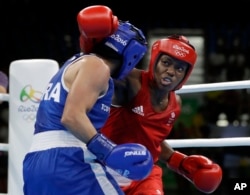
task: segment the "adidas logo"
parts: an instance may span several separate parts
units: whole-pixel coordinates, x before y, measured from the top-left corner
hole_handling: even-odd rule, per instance
[[[133,112],[138,114],[142,116],[144,116],[143,107],[144,106],[139,106],[132,109]]]

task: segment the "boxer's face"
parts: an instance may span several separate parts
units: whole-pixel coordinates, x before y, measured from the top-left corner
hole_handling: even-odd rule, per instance
[[[154,73],[155,82],[159,88],[169,90],[169,91],[174,89],[184,78],[189,66],[186,62],[181,61],[166,54],[162,54],[158,59],[155,66]]]

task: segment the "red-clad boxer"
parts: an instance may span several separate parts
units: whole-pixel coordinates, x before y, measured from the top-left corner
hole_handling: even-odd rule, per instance
[[[165,140],[169,134],[174,124],[180,113],[180,107],[181,101],[180,97],[176,95],[175,91],[181,88],[185,83],[189,77],[194,67],[197,57],[194,47],[189,43],[188,39],[184,36],[173,35],[156,41],[152,46],[149,67],[147,71],[135,69],[122,81],[115,82],[115,93],[112,104],[110,116],[107,122],[101,131],[102,133],[115,142],[120,144],[125,143],[136,142],[145,145],[151,153],[156,163],[159,160],[163,161],[172,170],[182,175],[193,183],[198,190],[207,193],[211,193],[215,191],[219,185],[222,179],[222,171],[219,165],[205,157],[200,155],[194,155],[188,156],[172,149]],[[130,181],[122,178],[118,178],[126,195],[159,195],[164,194],[162,180],[162,171],[160,167],[155,165],[149,177],[140,181]]]

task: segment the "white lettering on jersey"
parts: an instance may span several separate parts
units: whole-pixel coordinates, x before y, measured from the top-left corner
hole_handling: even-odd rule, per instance
[[[60,96],[61,86],[59,82],[55,84],[55,85],[54,87],[52,83],[49,83],[49,84],[45,93],[43,97],[43,100],[51,100],[53,98],[55,102],[59,102],[60,100]]]
[[[101,107],[102,110],[106,112],[110,112],[110,107],[104,104],[102,104]]]

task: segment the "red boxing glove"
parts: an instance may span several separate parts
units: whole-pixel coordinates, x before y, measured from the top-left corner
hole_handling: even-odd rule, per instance
[[[78,26],[82,36],[86,38],[95,38],[106,37],[112,34],[117,30],[119,22],[117,17],[113,15],[112,10],[108,7],[100,5],[96,5],[94,6],[90,6],[81,10],[78,14],[77,17]]]
[[[95,43],[100,41],[104,38],[111,35],[112,34],[118,29],[118,23],[119,25],[118,19],[117,17],[113,15],[112,10],[108,7],[100,5],[96,5],[94,6],[90,6],[80,11],[77,16],[77,20],[80,33],[81,33],[80,38],[80,48],[81,48],[83,52],[88,53],[90,52],[92,48]]]
[[[221,167],[217,164],[213,163],[212,161],[207,158],[203,156],[197,155],[186,156],[186,155],[179,152],[175,151],[170,158],[167,163],[167,166],[172,170],[183,176],[187,179],[194,184],[197,189],[205,193],[211,193],[215,191],[221,182],[222,178],[222,172]]]

